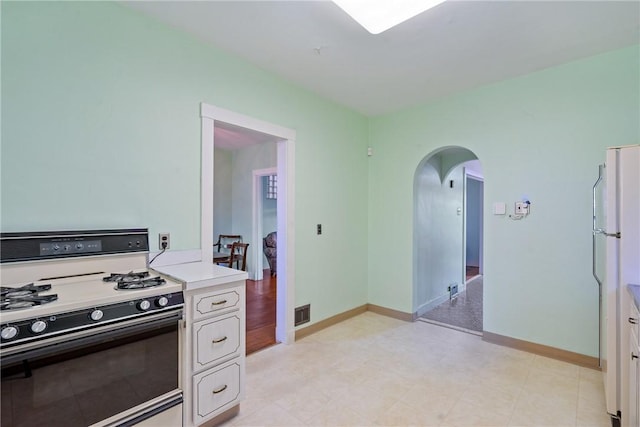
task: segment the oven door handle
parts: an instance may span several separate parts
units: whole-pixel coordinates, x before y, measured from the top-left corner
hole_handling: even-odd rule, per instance
[[[106,343],[121,338],[177,324],[182,318],[182,309],[126,320],[119,323],[112,323],[94,328],[81,330],[67,334],[55,336],[42,340],[30,342],[2,350],[2,367],[25,360],[38,358],[102,343]]]
[[[131,427],[138,424],[174,407],[183,403],[183,395],[182,390],[176,389],[143,404],[107,419],[91,425],[88,427]]]

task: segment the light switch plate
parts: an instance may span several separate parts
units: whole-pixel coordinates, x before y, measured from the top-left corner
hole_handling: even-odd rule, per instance
[[[506,213],[506,203],[504,202],[495,202],[493,206],[493,211],[494,215],[505,215]]]

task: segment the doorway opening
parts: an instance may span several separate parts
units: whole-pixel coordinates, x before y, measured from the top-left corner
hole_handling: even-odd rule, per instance
[[[473,152],[463,147],[454,147],[440,148],[426,156],[417,167],[414,177],[414,310],[420,320],[477,334],[482,334],[483,284],[483,243],[482,222],[484,183],[481,163]]]
[[[482,168],[479,160],[474,160],[463,163],[464,169],[465,189],[464,193],[465,249],[465,283],[483,274],[483,216],[484,180],[482,172]]]
[[[208,104],[201,103],[202,172],[201,194],[202,202],[201,229],[201,248],[203,260],[212,260],[214,237],[215,212],[220,212],[221,206],[216,206],[214,199],[214,189],[216,185],[214,177],[214,165],[219,166],[215,157],[216,149],[233,140],[235,144],[247,146],[258,145],[264,146],[274,144],[275,168],[278,177],[277,186],[277,265],[275,338],[277,342],[292,343],[295,337],[293,309],[294,301],[294,205],[295,131]],[[255,192],[250,189],[255,184],[256,178],[250,169],[247,174],[233,175],[231,186],[240,185],[236,179],[247,182],[249,190],[235,194],[240,199],[227,201],[232,205],[238,204],[238,208],[234,210],[232,224],[237,220],[237,226],[231,225],[232,229],[250,237],[242,240],[250,244],[250,253],[254,261],[249,261],[249,265],[256,269],[255,260],[262,251],[262,238],[255,229],[254,217],[256,217]]]

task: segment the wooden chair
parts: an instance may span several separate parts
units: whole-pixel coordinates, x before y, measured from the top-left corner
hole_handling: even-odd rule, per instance
[[[233,268],[233,263],[236,262],[236,269],[246,271],[246,263],[248,243],[234,242],[231,248],[231,255],[229,258],[228,268]]]
[[[242,242],[242,235],[226,235],[220,234],[217,242],[213,246],[217,248],[216,251],[219,252],[230,252],[229,250],[234,242]]]

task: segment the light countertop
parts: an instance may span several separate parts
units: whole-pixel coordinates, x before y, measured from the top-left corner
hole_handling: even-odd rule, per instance
[[[166,275],[177,281],[183,283],[185,290],[191,290],[209,286],[220,285],[237,281],[244,281],[249,278],[247,272],[224,267],[208,262],[194,262],[192,263],[178,264],[154,268],[158,273]]]

